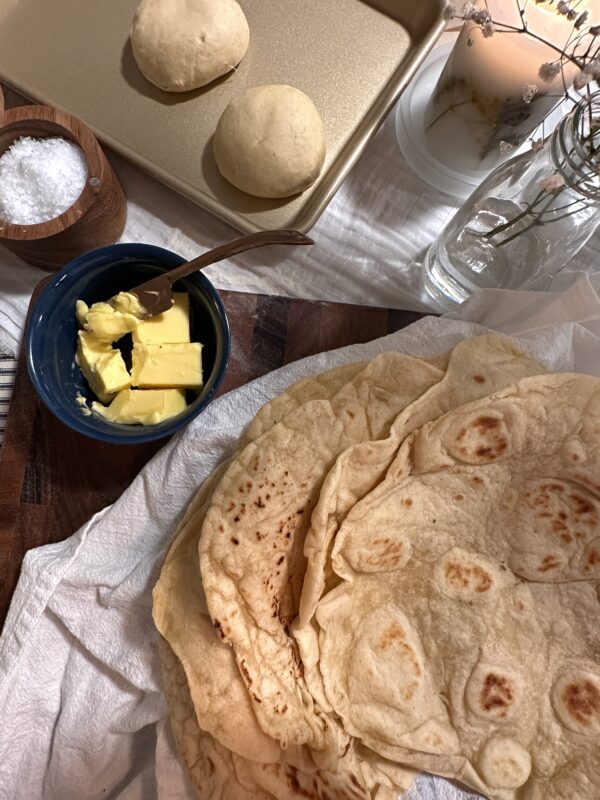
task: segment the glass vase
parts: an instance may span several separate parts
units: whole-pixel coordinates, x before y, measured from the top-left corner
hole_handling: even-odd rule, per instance
[[[496,169],[469,198],[429,248],[424,261],[424,283],[427,293],[437,305],[448,308],[464,301],[475,291],[485,288],[544,288],[551,277],[560,271],[586,242],[600,223],[600,91],[580,101],[540,149],[521,154]]]

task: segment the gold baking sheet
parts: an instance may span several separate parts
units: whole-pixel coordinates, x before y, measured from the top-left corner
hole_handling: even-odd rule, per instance
[[[310,229],[441,32],[443,0],[240,0],[250,25],[251,41],[248,53],[236,71],[201,90],[181,95],[165,93],[149,84],[138,71],[127,39],[137,0],[0,0],[0,79],[32,99],[68,110],[89,125],[101,140],[167,184],[243,231],[284,228]],[[303,90],[313,99],[323,118],[327,136],[327,159],[317,183],[293,199],[263,200],[238,191],[219,176],[212,154],[211,138],[219,117],[230,100],[251,85],[286,82]]]

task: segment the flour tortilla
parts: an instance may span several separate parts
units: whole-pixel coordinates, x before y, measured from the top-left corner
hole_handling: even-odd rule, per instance
[[[187,767],[198,800],[333,800],[371,800],[396,800],[397,791],[407,787],[406,778],[412,779],[412,773],[402,769],[357,745],[346,754],[342,766],[346,771],[334,775],[322,771],[304,772],[288,764],[261,765],[231,753],[209,734],[199,728],[182,666],[166,641],[161,638],[159,648],[163,674],[163,686],[169,703],[171,727],[180,754]]]
[[[170,547],[153,594],[153,615],[156,626],[164,638],[161,655],[166,654],[166,679],[182,670],[188,685],[179,691],[178,708],[173,709],[175,731],[183,707],[187,722],[182,732],[176,735],[187,764],[203,766],[204,754],[198,752],[198,735],[210,753],[220,745],[247,760],[256,762],[261,775],[265,774],[264,765],[282,762],[300,769],[303,775],[317,769],[307,749],[291,748],[283,752],[278,743],[265,735],[258,725],[231,649],[219,639],[207,611],[198,566],[198,541],[203,522],[214,488],[227,468],[226,463],[219,466],[203,484],[188,509]],[[261,409],[245,433],[246,438],[259,435],[311,397],[322,399],[331,398],[346,383],[366,366],[364,362],[340,366],[313,377],[297,381]],[[359,753],[351,765],[366,787],[377,787],[382,797],[408,786],[414,778],[414,773],[371,754]],[[269,780],[278,784],[279,772],[271,770]],[[220,762],[224,769],[231,769],[231,759],[223,761],[224,755]],[[193,734],[194,721],[202,730],[201,734]],[[329,780],[323,772],[321,780]],[[344,747],[350,743],[346,736]]]
[[[326,586],[331,546],[341,521],[356,502],[370,492],[384,476],[403,440],[413,431],[425,423],[460,405],[488,395],[523,377],[545,373],[544,367],[528,357],[507,338],[496,335],[485,335],[465,340],[457,345],[450,355],[446,372],[443,379],[401,412],[393,424],[388,437],[376,442],[362,442],[346,449],[337,459],[334,466],[325,479],[318,502],[312,514],[311,525],[306,537],[305,550],[307,565],[298,618],[293,629],[298,635],[312,620],[316,606]]]
[[[193,555],[184,556],[183,545],[193,543],[197,554],[198,515],[202,514],[202,506],[197,504],[189,514],[170,550],[170,559],[163,569],[161,591],[155,591],[154,615],[186,659],[186,670],[165,638],[160,638],[159,649],[163,671],[163,686],[169,703],[172,731],[199,798],[216,798],[224,800],[301,797],[327,798],[327,787],[335,789],[336,797],[360,800],[367,800],[377,793],[377,800],[392,800],[412,783],[415,773],[355,745],[340,765],[340,771],[336,776],[317,769],[307,752],[296,754],[296,765],[289,763],[291,752],[284,752],[258,728],[230,648],[217,638],[209,618],[195,596],[202,591],[198,570],[192,578]],[[198,496],[208,497],[212,486],[226,465],[222,465],[202,488]],[[270,754],[270,763],[259,763],[260,756]],[[209,726],[210,733],[200,727],[199,719]],[[239,749],[251,754],[249,759],[239,755]],[[194,700],[190,691],[190,683],[194,688]],[[227,745],[233,743],[234,752]]]
[[[349,363],[326,371],[320,374],[297,381],[282,393],[263,405],[240,438],[240,449],[259,437],[288,414],[306,402],[313,400],[330,399],[347,383],[352,380],[366,367],[368,362],[363,361]]]
[[[204,483],[188,508],[168,552],[153,593],[153,617],[157,628],[170,645],[184,669],[197,719],[202,729],[208,732],[227,748],[248,759],[263,763],[275,763],[283,759],[280,745],[265,734],[257,723],[231,648],[222,642],[217,635],[207,610],[198,565],[198,539],[214,488],[228,467],[222,463]],[[365,362],[334,368],[319,375],[295,382],[284,392],[262,407],[244,435],[245,442],[259,436],[308,399],[327,399],[336,394],[343,385],[365,368]],[[289,750],[285,753],[285,760],[306,767],[306,754]]]
[[[332,711],[323,689],[319,665],[318,628],[313,618],[321,594],[337,585],[340,579],[331,569],[331,552],[339,526],[351,507],[361,498],[367,495],[383,478],[402,442],[413,431],[425,423],[462,404],[485,396],[522,377],[544,373],[544,367],[526,356],[507,338],[496,335],[486,335],[465,340],[458,344],[450,354],[443,379],[400,413],[394,422],[387,438],[374,442],[363,442],[347,449],[340,455],[324,481],[318,503],[313,512],[304,550],[307,562],[298,615],[292,627],[304,668],[304,679],[312,696],[325,711]]]
[[[209,612],[224,641],[231,643],[260,727],[285,748],[306,744],[321,752],[324,764],[332,764],[346,745],[336,722],[321,715],[303,683],[302,669],[289,626],[296,614],[306,564],[302,553],[304,538],[323,478],[341,451],[359,441],[386,436],[393,420],[400,411],[443,377],[442,371],[421,360],[391,352],[377,357],[330,400],[310,401],[296,409],[237,455],[215,490],[200,539],[200,564]]]
[[[326,696],[348,731],[382,756],[458,779],[497,800],[531,800],[597,796],[600,790],[600,607],[596,582],[600,573],[600,380],[569,374],[528,377],[488,398],[463,406],[424,426],[405,441],[384,480],[349,512],[337,535],[332,555],[333,569],[346,579],[318,604],[320,667]]]

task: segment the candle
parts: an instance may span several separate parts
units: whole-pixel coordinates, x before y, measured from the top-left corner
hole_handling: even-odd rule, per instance
[[[436,87],[425,114],[425,126],[428,145],[440,158],[445,150],[452,159],[452,167],[459,170],[491,169],[502,160],[510,149],[502,146],[503,142],[510,146],[520,145],[548,114],[565,93],[565,86],[570,86],[579,69],[574,63],[563,61],[562,71],[541,65],[560,64],[560,50],[573,53],[574,22],[558,12],[556,3],[520,0],[529,33],[512,31],[509,26],[519,29],[523,27],[518,0],[488,0],[486,6],[495,25],[491,35],[473,22],[465,23]],[[593,17],[594,2],[577,3],[577,15],[587,9]],[[600,0],[595,0],[596,10],[600,4]]]

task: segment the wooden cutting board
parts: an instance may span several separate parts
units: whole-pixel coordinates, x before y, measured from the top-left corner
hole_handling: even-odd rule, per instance
[[[104,444],[84,437],[68,428],[50,413],[38,399],[29,379],[23,351],[20,355],[13,397],[10,406],[4,443],[0,450],[0,626],[4,622],[24,554],[31,548],[66,539],[97,511],[116,500],[150,458],[167,440],[132,446]],[[232,335],[232,350],[229,368],[219,394],[225,393],[275,369],[306,356],[351,344],[365,342],[400,329],[420,318],[420,313],[223,291],[221,295],[228,313]],[[34,292],[31,308],[45,283],[47,279]]]

